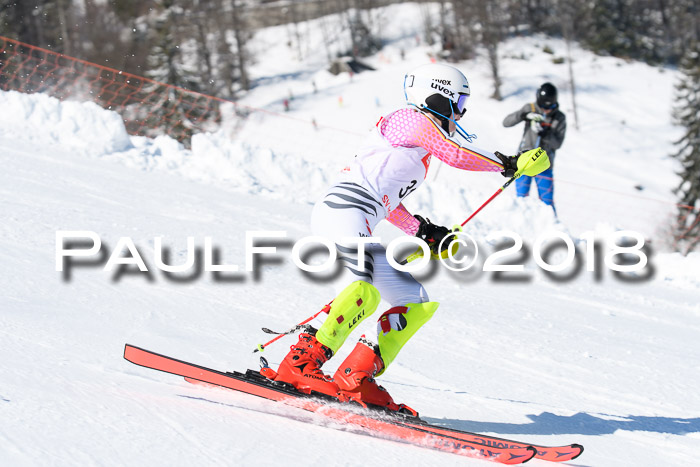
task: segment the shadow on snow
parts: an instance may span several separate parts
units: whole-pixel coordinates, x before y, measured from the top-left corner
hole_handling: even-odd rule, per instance
[[[569,416],[557,415],[546,411],[538,415],[527,415],[532,422],[523,424],[473,421],[450,419],[441,419],[422,417],[427,422],[459,430],[486,433],[511,434],[547,435],[568,434],[595,435],[613,434],[618,430],[655,432],[679,435],[700,432],[700,418],[684,418],[641,416],[616,416],[617,420],[611,420],[598,417],[585,413],[579,413]]]

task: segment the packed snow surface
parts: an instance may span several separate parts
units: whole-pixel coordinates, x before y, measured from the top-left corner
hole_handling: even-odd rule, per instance
[[[0,92],[0,259],[2,263],[0,306],[0,457],[5,465],[368,465],[486,465],[480,461],[351,432],[318,416],[230,391],[193,386],[178,377],[138,367],[121,358],[125,342],[223,371],[258,367],[254,346],[271,338],[260,327],[284,330],[312,314],[333,298],[334,283],[308,278],[292,262],[291,243],[309,234],[308,221],[313,202],[352,155],[379,116],[403,104],[403,73],[428,61],[432,48],[417,40],[419,7],[408,3],[378,10],[388,19],[384,51],[366,60],[377,70],[352,76],[326,73],[325,51],[306,49],[301,63],[287,47],[285,27],[259,31],[250,46],[266,52],[250,71],[257,85],[241,103],[264,109],[243,121],[232,117],[218,133],[195,135],[190,150],[169,138],[129,137],[118,115],[90,103],[60,102],[47,96]],[[696,462],[700,431],[700,255],[670,253],[666,239],[675,207],[672,191],[678,181],[672,143],[681,133],[669,122],[676,71],[593,55],[572,45],[577,92],[578,130],[575,126],[566,66],[551,60],[566,53],[565,43],[550,38],[514,38],[501,48],[504,100],[493,101],[487,63],[483,57],[459,64],[471,81],[472,95],[463,124],[482,148],[514,153],[522,128],[503,129],[502,117],[532,99],[536,86],[547,79],[560,87],[560,102],[570,121],[567,138],[555,161],[557,217],[534,197],[516,200],[511,186],[465,227],[482,247],[478,264],[467,273],[451,273],[443,267],[417,275],[440,306],[434,318],[417,333],[380,381],[397,401],[409,403],[429,422],[541,444],[583,443],[587,451],[573,465],[610,466],[692,465]],[[408,209],[444,224],[460,223],[504,183],[500,175],[459,171],[433,162],[425,185],[406,202]],[[603,241],[623,230],[637,231],[649,245],[647,266],[638,273],[614,274],[604,261],[589,262],[585,231]],[[533,245],[554,230],[577,245],[579,267],[548,275],[534,261]],[[57,270],[57,233],[61,231],[92,232],[101,242],[100,253]],[[483,272],[484,259],[502,247],[492,233],[506,229],[524,240],[526,248],[498,262],[524,265],[522,273]],[[252,272],[246,271],[246,232],[285,232],[286,238],[271,239],[278,253],[263,255]],[[155,261],[160,236],[168,265],[188,264],[188,237],[193,237],[197,265],[180,273],[164,273]],[[217,264],[238,265],[241,271],[215,274],[200,267],[207,236],[217,252]],[[270,362],[277,365],[296,338],[286,336],[264,352]],[[331,373],[354,345],[358,332],[324,368]],[[387,225],[378,231],[386,243],[401,233]],[[118,264],[138,256],[148,271]],[[303,31],[318,42],[316,23]],[[283,112],[283,100],[292,97],[290,112]],[[559,249],[549,263],[566,260]],[[541,52],[545,44],[555,56]]]

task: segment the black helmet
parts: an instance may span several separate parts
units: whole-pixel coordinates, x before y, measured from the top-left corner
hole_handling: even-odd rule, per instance
[[[551,109],[555,108],[558,104],[558,93],[556,88],[551,82],[546,82],[540,86],[536,93],[536,99],[537,105],[543,109]]]

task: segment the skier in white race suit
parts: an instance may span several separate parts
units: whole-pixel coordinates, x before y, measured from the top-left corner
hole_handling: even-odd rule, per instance
[[[389,394],[373,380],[392,363],[403,346],[436,311],[438,303],[430,300],[423,286],[408,273],[396,270],[387,261],[384,247],[379,244],[364,245],[364,268],[359,267],[358,242],[348,243],[346,238],[369,237],[380,221],[387,220],[408,234],[417,236],[426,241],[434,253],[439,253],[440,242],[451,230],[408,212],[401,202],[424,182],[432,156],[455,168],[473,171],[496,172],[511,178],[517,169],[517,156],[510,157],[458,143],[452,138],[457,128],[464,137],[471,138],[457,123],[465,113],[470,90],[467,78],[456,68],[442,64],[429,64],[418,68],[405,75],[404,90],[408,105],[384,116],[378,122],[371,141],[343,171],[340,181],[332,186],[313,207],[311,224],[314,235],[324,236],[336,244],[338,256],[350,278],[349,283],[324,310],[324,320],[316,320],[317,328],[309,325],[275,372],[268,369],[266,377],[294,385],[298,390],[308,393],[315,391],[349,401],[412,413],[416,412],[404,405],[395,403]],[[352,352],[339,367],[332,378],[322,372],[320,367],[338,351],[352,331],[378,308],[381,298],[392,306],[378,317],[376,341],[362,336]]]

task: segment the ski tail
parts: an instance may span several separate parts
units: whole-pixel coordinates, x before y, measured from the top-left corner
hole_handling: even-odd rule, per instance
[[[179,360],[127,344],[124,351],[124,358],[137,365],[185,377],[194,380],[244,392],[271,400],[282,401],[292,396],[241,380],[231,378],[228,374]]]

